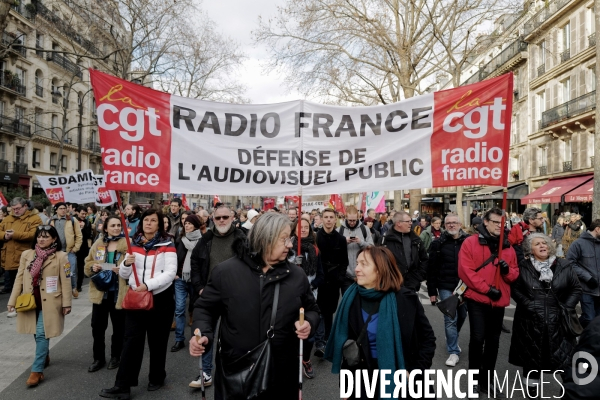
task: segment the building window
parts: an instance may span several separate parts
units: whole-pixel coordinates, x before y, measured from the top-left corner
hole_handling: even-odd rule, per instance
[[[39,108],[35,108],[34,123],[35,125],[34,130],[35,132],[39,131],[43,129],[43,110]]]
[[[595,7],[592,7],[587,9],[586,18],[586,29],[589,34],[591,34],[595,33]]]
[[[539,153],[538,151],[539,156],[538,163],[539,167],[546,167],[547,165],[547,147],[541,147]]]
[[[544,39],[539,45],[539,50],[540,48],[539,55],[539,64],[540,66],[545,65],[546,61],[546,42]]]
[[[589,68],[591,76],[591,90],[589,91],[595,91],[596,89],[596,67],[594,64],[593,66]]]
[[[536,118],[540,122],[542,118],[542,114],[545,110],[545,91],[542,91],[538,93],[536,97],[537,99],[536,109],[537,113]]]
[[[0,159],[5,160],[6,160],[6,148],[5,143],[1,142],[0,143]]]
[[[568,102],[570,99],[570,88],[571,90],[570,83],[570,78],[568,78],[561,82],[562,90],[562,103]]]
[[[565,24],[561,29],[562,43],[562,47],[563,51],[566,51],[570,49],[570,40],[571,42],[570,33],[570,23]]]
[[[17,146],[16,149],[16,155],[15,159],[17,163],[25,164],[25,148],[23,147]]]
[[[57,153],[52,153],[54,152],[50,153],[50,169],[55,170],[57,165],[57,157],[58,157]]]
[[[0,101],[0,115],[4,115],[5,106],[5,102],[4,101]]]
[[[67,156],[65,155],[63,155],[61,161],[61,170],[62,172],[66,172],[67,170]]]
[[[58,125],[58,115],[53,114],[52,116],[51,123],[52,134],[54,139],[59,140],[60,140],[59,130]]]
[[[33,149],[32,160],[32,168],[36,168],[40,166],[41,164],[41,150],[39,149]]]
[[[15,119],[21,122],[23,122],[24,117],[25,113],[25,109],[22,107],[16,106],[15,109]]]
[[[571,139],[566,139],[564,142],[564,161],[567,162],[571,162],[572,160],[572,152]]]

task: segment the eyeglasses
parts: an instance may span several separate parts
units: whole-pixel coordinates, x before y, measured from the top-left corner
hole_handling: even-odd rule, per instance
[[[412,223],[412,220],[402,220],[398,222],[407,223]]]
[[[499,224],[500,226],[502,222],[501,220],[499,221],[493,220],[489,220],[489,222],[493,222],[492,223],[499,226]]]
[[[454,225],[460,225],[460,222],[446,222],[445,225],[449,226]]]
[[[50,231],[51,227],[50,225],[40,225],[36,228],[40,231]]]
[[[214,220],[218,221],[223,220],[227,220],[231,217],[229,216],[216,216],[215,215]]]
[[[291,244],[292,244],[292,240],[291,237],[288,237],[284,239],[283,238],[278,240],[281,240],[279,241],[283,240],[284,245],[287,246]]]

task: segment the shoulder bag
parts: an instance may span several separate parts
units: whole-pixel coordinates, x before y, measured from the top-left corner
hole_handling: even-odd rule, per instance
[[[16,312],[24,312],[36,309],[36,305],[35,298],[33,293],[23,293],[17,297],[15,307]]]
[[[123,300],[122,308],[128,310],[151,310],[153,307],[153,296],[152,292],[148,290],[143,292],[138,292],[133,289],[130,286]],[[140,286],[140,282],[138,277],[135,262],[132,266],[135,280],[136,284],[136,288]],[[155,267],[156,261],[160,252],[157,250],[155,254],[154,259],[152,265],[151,274],[151,278],[153,278]]]
[[[379,311],[379,304],[374,311],[369,314],[356,340],[347,339],[342,348],[342,353],[347,365],[350,367],[353,367],[358,365],[360,361],[360,350],[358,344],[362,342],[366,333],[369,324],[373,315]]]
[[[221,377],[220,381],[222,397],[229,400],[247,400],[256,398],[267,390],[272,374],[273,363],[272,359],[271,340],[274,336],[274,329],[279,296],[280,283],[276,283],[272,310],[270,327],[266,334],[266,339],[260,344],[246,354],[232,362],[227,363],[222,356],[220,342],[219,345],[219,361],[217,361],[217,366],[220,370]]]
[[[566,307],[558,298],[551,287],[550,291],[556,300],[560,308],[559,319],[560,326],[564,334],[570,337],[576,337],[582,334],[584,329],[581,324],[578,317],[575,309],[571,309]]]

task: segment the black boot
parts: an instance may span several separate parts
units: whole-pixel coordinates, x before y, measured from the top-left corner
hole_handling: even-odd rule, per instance
[[[186,347],[183,341],[176,341],[174,345],[171,348],[171,352],[176,352]]]
[[[105,361],[97,360],[95,360],[92,365],[88,368],[88,372],[92,373],[97,371],[104,367],[104,366],[106,363]]]
[[[108,364],[107,369],[111,370],[114,369],[118,368],[120,364],[120,358],[118,357],[111,357],[111,358]]]
[[[109,389],[102,389],[98,396],[105,398],[111,398],[115,399],[126,400],[130,399],[130,387],[119,387],[115,386]]]

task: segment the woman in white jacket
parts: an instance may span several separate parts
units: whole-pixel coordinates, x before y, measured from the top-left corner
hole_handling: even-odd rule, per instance
[[[165,365],[168,342],[175,305],[172,285],[177,269],[177,261],[176,250],[171,237],[165,232],[163,215],[159,210],[149,209],[143,213],[132,243],[132,254],[128,253],[120,266],[119,275],[128,280],[129,286],[137,292],[152,291],[154,305],[152,309],[147,311],[133,310],[125,310],[125,333],[121,361],[115,382],[115,386],[109,389],[103,389],[100,393],[100,397],[111,398],[128,399],[130,395],[130,387],[138,385],[138,378],[142,362],[146,335],[150,352],[149,391],[159,390],[163,385],[166,376]],[[140,286],[136,284],[133,268],[136,268]]]

